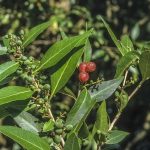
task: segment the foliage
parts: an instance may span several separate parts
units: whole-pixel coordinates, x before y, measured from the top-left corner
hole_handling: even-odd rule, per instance
[[[23,148],[29,150],[37,149],[42,150],[55,149],[74,150],[87,149],[85,150],[105,148],[111,146],[116,146],[127,137],[129,133],[120,129],[116,128],[116,123],[126,107],[128,103],[138,91],[145,81],[150,78],[150,53],[148,44],[135,42],[139,35],[139,24],[136,24],[131,33],[131,37],[127,34],[122,35],[119,40],[107,22],[100,15],[96,15],[95,21],[88,10],[83,7],[79,6],[72,7],[75,2],[70,2],[68,6],[73,8],[71,11],[60,9],[56,3],[47,4],[42,0],[38,2],[36,0],[32,2],[27,1],[22,4],[25,9],[25,11],[19,13],[13,23],[9,20],[11,13],[13,18],[16,13],[9,12],[5,14],[5,18],[0,18],[2,21],[0,25],[12,25],[7,34],[1,38],[0,57],[4,57],[1,62],[0,67],[0,109],[1,113],[0,117],[3,119],[11,118],[13,122],[0,125],[0,132],[17,143]],[[84,83],[79,81],[76,77],[79,72],[76,71],[82,62],[90,62],[102,58],[106,64],[112,58],[115,63],[117,62],[115,76],[111,75],[112,79],[105,77],[105,73],[101,77],[101,74],[97,73],[100,69],[98,62],[96,62],[97,66],[96,72],[90,74],[90,80]],[[23,17],[29,25],[32,19],[28,20],[23,14],[28,10],[42,12],[46,7],[52,6],[46,14],[49,14],[49,11],[53,11],[55,15],[44,15],[43,21],[38,15],[37,22],[44,22],[28,30],[28,25],[24,26],[24,30],[20,29]],[[105,27],[115,46],[113,54],[108,47],[102,46],[109,44],[107,39],[104,38]],[[113,117],[110,113],[108,108],[111,101],[117,109],[110,108],[116,113]],[[40,55],[31,53],[40,46],[40,50],[48,48],[40,53]],[[73,15],[80,18],[75,25],[71,17]],[[54,38],[49,41],[48,34]],[[72,33],[78,33],[78,36],[72,36]],[[3,14],[9,10],[3,9]],[[85,13],[85,18],[81,18],[83,13]],[[40,41],[42,42],[37,47],[36,44]],[[93,112],[95,117],[91,118]],[[46,37],[48,42],[45,45]],[[64,97],[66,101],[63,101]]]

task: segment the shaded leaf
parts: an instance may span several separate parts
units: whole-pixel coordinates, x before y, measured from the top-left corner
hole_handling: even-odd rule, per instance
[[[108,144],[116,144],[120,142],[130,134],[127,132],[116,130],[114,130],[112,131],[111,132],[107,134],[107,138],[105,143]]]
[[[63,87],[65,88],[61,89],[59,93],[61,93],[65,95],[69,95],[67,96],[71,97],[76,100],[76,98],[75,94],[71,91],[72,90],[67,87]]]
[[[138,59],[139,59],[139,53],[134,51],[126,53],[123,57],[122,55],[122,57],[119,61],[117,65],[117,70],[116,71],[115,78],[122,76],[126,69],[128,69],[131,65],[132,64]]]
[[[87,90],[85,89],[82,91],[81,92],[78,98],[77,99],[77,100],[71,110],[68,114],[66,122],[66,125],[70,124],[74,126],[80,122],[83,118],[85,114],[87,114],[88,111],[91,105],[92,101],[90,96]]]
[[[24,87],[18,86],[7,86],[9,87],[5,87],[1,89],[0,90],[0,105],[12,102],[13,101],[23,100],[27,99],[32,96],[33,93],[34,92],[29,89]]]
[[[42,128],[42,124],[40,124],[38,118],[35,117],[29,113],[24,111],[24,112],[21,113],[17,116],[13,118],[16,122],[21,128],[35,133],[35,134],[39,134],[37,133],[40,132]]]
[[[83,122],[83,123],[80,130],[79,131],[78,136],[83,139],[87,138],[89,135],[89,130],[87,125],[86,122]]]
[[[16,71],[19,66],[19,63],[13,61],[9,61],[9,62],[4,63],[0,65],[0,82],[10,75]]]
[[[99,102],[108,98],[112,95],[121,83],[123,79],[123,77],[121,77],[119,78],[107,81],[105,81],[101,83],[96,84],[92,86],[89,88],[89,92],[91,96],[92,99],[96,99],[97,102]]]
[[[150,77],[150,51],[146,51],[142,53],[140,57],[139,66],[142,76],[142,79],[143,81],[149,79]]]
[[[91,33],[91,30],[81,35],[69,38],[66,38],[62,40],[57,42],[48,49],[48,50],[43,57],[41,61],[39,66],[38,67],[35,71],[36,72],[40,70],[41,70],[54,66],[56,64],[66,55],[72,50],[79,47],[84,46],[85,42],[88,36],[89,37]]]
[[[0,112],[0,118],[4,118],[5,117],[10,116],[14,117],[18,115],[26,108],[29,101],[27,99],[26,101],[22,100],[23,101],[16,101],[1,105],[0,106],[0,110],[1,114]]]
[[[65,150],[81,150],[81,149],[80,146],[81,148],[79,141],[79,140],[76,134],[74,133],[72,133],[68,138],[65,144],[64,149]]]
[[[7,136],[18,143],[24,148],[28,150],[50,150],[49,144],[46,141],[35,134],[29,131],[27,131],[23,129],[15,127],[9,126],[0,126],[0,132],[5,135]]]

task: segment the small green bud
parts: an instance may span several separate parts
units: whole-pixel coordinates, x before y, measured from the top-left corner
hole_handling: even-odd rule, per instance
[[[27,65],[31,64],[30,60],[27,59],[24,63],[26,65]]]
[[[56,134],[61,135],[63,133],[63,129],[56,129],[55,132]]]
[[[23,61],[27,60],[27,57],[26,56],[22,56],[21,58]]]
[[[43,99],[41,98],[39,98],[38,101],[39,104],[43,104]]]
[[[57,135],[55,135],[54,140],[55,143],[58,144],[61,142],[61,137]]]
[[[45,101],[49,101],[47,100],[49,99],[47,95],[44,99]]]
[[[63,128],[63,120],[59,119],[57,121],[56,119],[55,126],[60,129]]]
[[[35,80],[33,78],[28,76],[27,81],[29,82],[33,82]]]
[[[73,128],[73,126],[71,125],[67,125],[66,127],[66,131],[71,131]]]
[[[19,46],[22,45],[22,41],[20,40],[18,40],[17,43]]]
[[[19,75],[20,75],[24,72],[22,70],[18,70],[15,72]]]
[[[45,84],[43,88],[46,90],[49,90],[50,89],[50,85],[49,84]]]
[[[30,61],[33,61],[34,59],[31,55],[29,58]]]
[[[85,139],[84,141],[83,139],[83,146],[85,146],[89,145],[89,141]]]
[[[44,76],[40,76],[40,79],[45,80],[47,77],[43,75]]]
[[[31,68],[34,69],[36,68],[36,65],[31,65]]]
[[[98,130],[96,132],[98,135],[102,133],[100,132],[102,131]]]
[[[20,33],[20,35],[24,35],[25,34],[24,30],[21,30]]]

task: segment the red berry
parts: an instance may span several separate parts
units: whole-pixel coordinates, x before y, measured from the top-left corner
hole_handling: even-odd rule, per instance
[[[79,71],[82,72],[86,72],[87,63],[86,62],[82,62],[79,66]]]
[[[80,72],[79,74],[79,78],[80,82],[84,83],[88,81],[89,79],[89,74],[86,72]]]
[[[93,62],[88,62],[87,64],[86,71],[88,72],[92,72],[96,70],[96,64]]]

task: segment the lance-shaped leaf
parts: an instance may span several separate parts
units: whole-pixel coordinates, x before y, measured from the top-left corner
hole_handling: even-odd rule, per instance
[[[37,118],[29,113],[24,111],[24,112],[21,113],[17,116],[13,118],[16,122],[21,128],[32,132],[36,134],[38,134],[38,132],[40,132],[42,128],[42,124],[40,123],[39,122],[38,118]]]
[[[7,136],[18,143],[19,144],[24,148],[28,150],[50,150],[50,146],[49,145],[46,141],[35,134],[29,131],[27,131],[23,129],[15,127],[9,126],[0,126],[0,133],[5,134],[3,135]]]
[[[133,44],[131,40],[128,35],[123,35],[121,38],[121,44],[123,51],[124,49],[125,54],[129,52],[134,50]]]
[[[127,132],[116,130],[114,130],[112,131],[111,132],[107,134],[106,142],[104,143],[109,144],[116,144],[120,142],[130,134]]]
[[[90,96],[87,90],[85,89],[82,91],[81,92],[77,100],[69,113],[67,117],[66,123],[67,125],[70,124],[74,126],[79,123],[88,111],[91,105],[91,103],[94,101],[92,101]]]
[[[54,67],[53,74],[52,72],[50,79],[51,77],[51,97],[55,94],[61,89],[63,88],[70,78],[74,72],[76,68],[78,61],[80,58],[83,52],[83,48],[81,47],[78,48],[73,50],[70,54],[71,55],[69,55],[62,60],[55,66]],[[73,52],[74,51],[76,52]]]
[[[39,35],[46,29],[56,21],[56,18],[54,17],[52,17],[51,20],[44,23],[38,25],[32,28],[25,36],[25,38],[23,42],[23,46],[26,47],[27,46],[34,41],[37,37]]]
[[[7,86],[9,87],[5,87],[1,89],[0,90],[0,105],[1,105],[15,101],[28,99],[29,98],[32,96],[33,92],[34,91],[32,91],[28,88],[23,87],[19,86]]]
[[[1,114],[0,112],[0,118],[3,118],[9,116],[16,117],[17,116],[26,108],[29,101],[30,100],[23,101],[25,100],[20,100],[22,101],[15,101],[1,105],[0,106],[0,110]]]
[[[41,61],[39,66],[38,67],[35,71],[36,72],[40,70],[41,70],[54,66],[56,64],[66,55],[72,50],[74,49],[85,45],[85,40],[86,42],[87,37],[89,37],[91,33],[91,30],[81,35],[69,38],[66,38],[62,40],[57,42],[48,49],[48,50],[43,57]]]
[[[94,85],[89,88],[89,92],[91,96],[91,98],[97,100],[95,101],[99,102],[108,98],[112,95],[121,83],[123,79],[123,77],[121,77],[119,78],[107,81],[105,81],[101,83]]]
[[[146,51],[142,53],[140,57],[139,65],[142,76],[142,79],[143,81],[149,79],[150,77],[150,51]]]
[[[101,18],[101,19],[105,26],[111,38],[118,49],[123,56],[126,52],[125,53],[124,49],[122,49],[122,47],[119,40],[118,40],[110,27],[102,17]]]
[[[19,66],[19,64],[18,63],[13,61],[9,61],[9,62],[4,63],[0,65],[0,82],[10,75],[16,71]]]
[[[109,127],[108,120],[108,115],[106,109],[106,101],[103,101],[100,106],[97,112],[96,121],[94,125],[93,132],[92,130],[93,137],[97,130],[98,130],[102,133],[104,134],[107,133]]]
[[[122,76],[125,70],[129,68],[131,64],[132,64],[137,60],[139,59],[139,53],[135,51],[132,51],[127,53],[123,56],[122,57],[119,61],[117,65],[117,70],[116,71],[115,78]]]
[[[81,149],[80,146],[81,148],[79,141],[79,140],[76,134],[74,133],[72,133],[68,138],[65,144],[64,150],[81,150]]]

